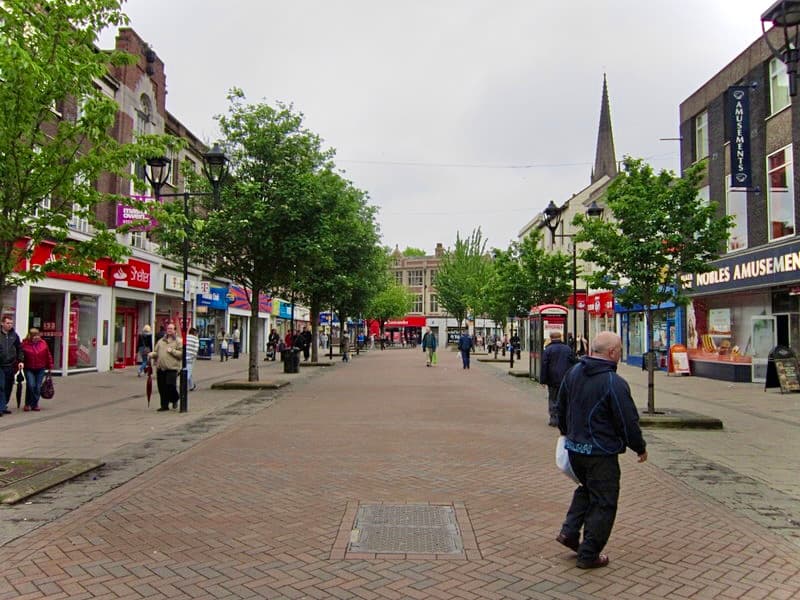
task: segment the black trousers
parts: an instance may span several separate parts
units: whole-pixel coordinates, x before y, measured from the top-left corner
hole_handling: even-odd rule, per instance
[[[569,539],[580,540],[580,532],[583,527],[583,537],[578,550],[578,562],[590,562],[596,559],[605,546],[610,536],[616,516],[620,486],[620,473],[618,455],[598,456],[584,455],[569,451],[570,463],[581,484],[575,491],[561,531]]]
[[[178,371],[174,370],[157,370],[156,373],[157,386],[160,399],[160,408],[169,408],[169,403],[177,404],[179,398],[179,394],[177,384]]]

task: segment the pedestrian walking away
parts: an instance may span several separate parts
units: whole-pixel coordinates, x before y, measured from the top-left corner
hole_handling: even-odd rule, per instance
[[[149,360],[148,355],[153,349],[153,338],[150,324],[145,324],[142,329],[142,332],[138,335],[137,342],[137,351],[140,362],[138,369],[137,376],[141,377]]]
[[[582,357],[579,363],[567,372],[558,393],[558,407],[559,429],[564,436],[571,467],[580,483],[575,491],[564,522],[556,540],[577,553],[577,567],[584,569],[603,567],[609,563],[609,557],[602,552],[610,536],[616,515],[620,486],[619,454],[625,453],[627,447],[637,453],[639,463],[647,461],[646,443],[639,426],[639,418],[628,384],[616,371],[622,352],[621,338],[613,332],[604,331],[598,334],[591,345],[592,355]]]
[[[310,353],[311,348],[313,339],[311,332],[306,325],[300,335],[300,348],[302,351],[305,362],[309,361]]]
[[[431,331],[430,327],[426,327],[425,333],[422,339],[422,350],[426,353],[427,359],[426,366],[430,367],[437,364],[437,356],[436,352],[437,348],[437,341],[436,337]]]
[[[233,359],[237,359],[239,358],[241,343],[241,332],[237,326],[233,331],[231,336],[231,340],[233,353]]]
[[[350,336],[348,332],[344,332],[342,336],[342,361],[346,363],[349,362],[350,357],[349,352]]]
[[[168,411],[171,403],[172,408],[177,408],[179,396],[177,384],[178,373],[181,368],[183,347],[181,340],[177,338],[175,325],[171,323],[167,325],[165,335],[157,342],[153,351],[149,354],[149,358],[155,361],[157,386],[160,399],[160,407],[157,411]]]
[[[220,362],[227,361],[229,357],[229,351],[230,343],[229,339],[224,330],[221,330],[217,337],[218,344],[219,348]]]
[[[462,359],[463,369],[470,369],[470,353],[473,346],[472,339],[469,334],[468,329],[465,328],[459,339],[458,348],[461,353]]]
[[[26,393],[24,411],[40,411],[39,402],[41,397],[42,383],[46,373],[53,369],[53,358],[47,343],[42,337],[38,328],[32,327],[22,344],[22,349],[25,366],[24,370],[26,382]]]
[[[550,331],[550,343],[545,347],[542,358],[539,382],[547,387],[548,395],[549,426],[558,427],[558,402],[557,397],[560,385],[566,372],[575,364],[577,360],[572,350],[562,339],[561,331]]]
[[[190,392],[196,389],[193,376],[193,369],[195,365],[199,349],[199,339],[197,335],[197,329],[193,327],[190,328],[186,337],[185,343],[187,378],[187,388]]]
[[[24,367],[24,359],[21,340],[15,331],[12,316],[4,315],[0,321],[0,416],[11,414],[8,405],[11,396],[15,374],[20,364]]]

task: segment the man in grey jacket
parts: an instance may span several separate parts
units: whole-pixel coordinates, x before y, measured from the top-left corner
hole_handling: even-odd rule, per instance
[[[565,445],[569,453],[570,465],[581,484],[575,491],[561,531],[555,540],[578,553],[577,566],[584,569],[603,567],[609,563],[609,557],[601,553],[609,538],[616,515],[620,486],[620,472],[618,455],[630,448],[638,455],[639,463],[647,460],[646,444],[638,423],[638,415],[628,383],[615,372],[622,353],[621,337],[612,332],[601,332],[592,343],[592,356],[584,356],[565,376],[558,394],[559,412],[559,429],[566,438]],[[579,539],[583,528],[583,541]]]

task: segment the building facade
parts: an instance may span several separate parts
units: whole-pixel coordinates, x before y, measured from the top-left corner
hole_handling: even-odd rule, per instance
[[[712,263],[710,273],[686,274],[683,284],[691,298],[686,317],[686,342],[693,374],[726,380],[764,382],[769,352],[778,344],[800,351],[800,242],[797,236],[797,217],[800,207],[797,191],[800,129],[798,105],[790,95],[785,65],[774,57],[761,37],[680,104],[681,162],[682,170],[699,161],[707,162],[707,174],[701,194],[719,204],[719,213],[732,216],[734,223],[724,256]]]

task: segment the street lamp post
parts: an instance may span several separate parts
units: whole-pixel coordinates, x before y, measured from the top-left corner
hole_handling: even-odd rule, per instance
[[[800,11],[800,0],[778,0],[761,15],[762,36],[774,57],[786,64],[790,95],[795,97],[797,90],[798,62],[800,58]],[[774,45],[766,28],[767,23],[771,24],[773,28],[780,28],[783,33],[783,42],[780,48]]]
[[[545,226],[550,230],[553,244],[556,237],[570,239],[574,238],[574,234],[556,233],[558,227],[562,221],[562,209],[559,209],[551,199],[543,214],[543,221]],[[572,272],[573,276],[572,285],[573,315],[573,333],[575,348],[576,352],[578,348],[577,313],[577,248],[574,240],[571,245],[572,247]],[[602,210],[594,200],[586,211],[586,215],[593,218],[598,217],[602,215]]]
[[[200,192],[161,193],[161,189],[169,179],[171,168],[171,161],[165,156],[151,158],[147,162],[148,167],[145,173],[145,178],[152,187],[157,201],[166,197],[183,197],[184,233],[182,247],[182,271],[184,283],[183,288],[182,311],[182,331],[184,346],[181,362],[179,411],[183,413],[188,411],[188,401],[187,360],[185,348],[185,342],[188,326],[187,306],[190,299],[191,289],[189,283],[188,265],[189,257],[189,196],[213,196],[218,203],[221,184],[227,173],[227,158],[219,145],[215,144],[211,150],[203,155],[204,162],[203,171],[212,187],[212,193]]]

